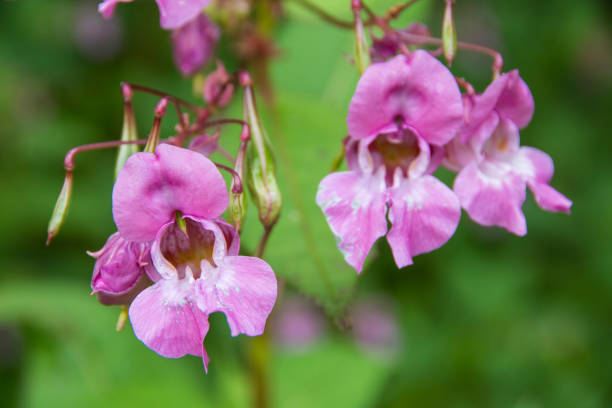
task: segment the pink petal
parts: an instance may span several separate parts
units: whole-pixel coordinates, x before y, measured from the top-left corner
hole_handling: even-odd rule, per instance
[[[419,254],[429,252],[438,248],[448,241],[455,231],[459,221],[461,211],[459,203],[454,193],[445,185],[433,176],[426,175],[415,179],[406,179],[398,187],[391,190],[389,216],[392,227],[387,236],[396,263],[399,268],[412,264],[412,257]]]
[[[218,130],[212,137],[206,134],[202,134],[193,138],[189,145],[189,149],[200,153],[207,157],[208,157],[217,150],[218,146],[218,142],[220,134]]]
[[[192,75],[199,71],[210,59],[213,54],[220,35],[219,28],[203,14],[196,15],[196,17],[172,32],[173,55],[176,66],[184,76]]]
[[[464,168],[456,177],[453,188],[462,206],[474,221],[485,226],[500,226],[519,236],[525,235],[527,231],[525,218],[521,210],[522,205],[525,199],[525,183],[520,176],[509,170],[496,168],[495,165],[484,163],[482,171],[474,162]]]
[[[570,213],[570,209],[572,205],[572,201],[546,183],[528,182],[528,185],[531,190],[538,205],[544,210],[554,212],[564,212],[568,214]]]
[[[198,153],[167,144],[160,144],[154,154],[145,152],[133,154],[128,160],[117,178],[113,192],[113,215],[119,231],[125,239],[136,241],[151,241],[163,225],[174,219],[176,210],[187,216],[208,219],[217,217],[227,208],[229,197],[224,180],[219,172],[211,161]]]
[[[504,75],[507,76],[506,86],[499,98],[496,105],[496,110],[500,116],[514,122],[519,129],[524,128],[530,121],[533,115],[534,109],[534,100],[529,88],[519,75],[518,70],[514,70]]]
[[[102,292],[114,296],[124,294],[134,287],[142,275],[144,264],[148,261],[150,245],[143,243],[130,242],[123,239],[119,233],[114,233],[108,239],[102,249],[96,253],[88,253],[96,259],[91,285],[94,292]]]
[[[134,0],[105,0],[98,5],[98,12],[102,14],[104,18],[109,19],[111,18],[114,13],[115,8],[118,3],[124,3],[131,2]]]
[[[554,164],[552,158],[544,152],[535,148],[525,146],[520,148],[520,149],[514,160],[513,164],[517,172],[521,174],[527,181],[535,181],[535,182],[548,184],[551,180],[554,172]]]
[[[329,174],[321,181],[316,198],[316,202],[321,208],[333,233],[337,237],[338,247],[343,254],[347,263],[356,269],[357,273],[361,272],[366,257],[372,246],[377,239],[385,234],[387,230],[385,196],[384,168],[383,171],[374,175],[355,172],[342,172]]]
[[[473,96],[471,100],[470,108],[468,114],[468,125],[462,132],[462,140],[465,141],[469,136],[478,131],[478,129],[485,121],[490,120],[493,113],[513,122],[520,129],[524,128],[530,121],[534,110],[534,103],[533,98],[529,89],[525,83],[519,76],[517,69],[501,76],[492,82],[482,94]]]
[[[517,126],[512,121],[502,118],[499,123],[482,148],[484,154],[489,160],[503,161],[507,162],[512,160],[519,150],[520,144],[520,138]]]
[[[513,162],[516,171],[524,178],[532,192],[537,203],[542,209],[553,212],[564,212],[569,214],[573,202],[549,185],[554,172],[554,166],[553,161],[550,156],[541,150],[530,147],[521,147]]]
[[[211,0],[156,0],[159,9],[160,17],[160,24],[163,29],[175,29],[183,25],[197,16],[209,2]]]
[[[266,262],[259,258],[242,256],[228,256],[214,268],[207,261],[202,261],[202,276],[197,280],[199,293],[198,306],[209,314],[218,311],[223,312],[226,316],[233,337],[241,333],[251,336],[261,335],[264,331],[266,320],[272,309],[276,300],[277,292],[277,285],[276,278],[272,269]]]
[[[162,280],[140,293],[129,307],[129,316],[136,337],[152,350],[164,357],[171,358],[178,358],[188,354],[202,357],[206,368],[209,359],[203,346],[203,341],[209,328],[208,315],[200,310],[193,299],[193,282],[186,279],[181,280]]]
[[[418,50],[407,56],[399,55],[386,62],[371,65],[360,79],[350,104],[347,122],[349,132],[352,137],[360,139],[396,129],[395,121],[400,118],[406,126],[413,128],[416,133],[430,143],[440,145],[449,141],[459,129],[463,122],[463,109],[460,92],[454,78],[448,69],[426,51]]]

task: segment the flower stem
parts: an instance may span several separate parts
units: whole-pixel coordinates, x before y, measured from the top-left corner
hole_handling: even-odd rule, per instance
[[[333,16],[317,6],[317,5],[311,3],[307,0],[294,0],[302,6],[315,14],[320,18],[325,21],[337,27],[345,29],[353,29],[354,25],[352,21],[345,21]]]
[[[264,253],[267,242],[272,231],[274,225],[269,225],[271,226],[264,226],[264,231],[261,237],[255,252],[255,257],[262,258],[262,257]]]

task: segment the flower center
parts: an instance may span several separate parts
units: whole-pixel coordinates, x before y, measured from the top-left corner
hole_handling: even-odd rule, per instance
[[[394,132],[379,134],[373,142],[369,146],[369,151],[373,158],[375,167],[382,165],[385,166],[387,181],[391,181],[396,168],[400,168],[406,177],[408,172],[420,153],[420,149],[418,145],[418,140],[415,134],[409,129],[402,129]]]
[[[162,254],[168,261],[174,265],[179,274],[179,278],[184,278],[186,267],[191,269],[195,278],[198,279],[201,273],[200,265],[202,260],[207,260],[210,264],[214,266],[213,255],[215,236],[213,232],[204,228],[198,223],[188,218],[182,218],[183,224],[182,226],[175,222],[166,231],[161,240],[160,246]]]

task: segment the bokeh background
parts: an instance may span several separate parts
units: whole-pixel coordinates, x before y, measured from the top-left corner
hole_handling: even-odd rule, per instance
[[[417,257],[414,265],[398,271],[385,241],[378,243],[361,278],[344,265],[314,200],[317,185],[329,167],[346,131],[345,114],[357,77],[347,58],[352,48],[352,33],[326,25],[291,1],[286,0],[287,19],[273,32],[281,51],[269,69],[278,107],[263,111],[278,156],[280,178],[286,202],[280,224],[271,239],[267,259],[287,284],[267,328],[267,383],[273,407],[612,407],[612,357],[609,347],[612,336],[612,146],[609,129],[612,116],[612,4],[608,1],[458,0],[456,7],[458,38],[498,48],[504,55],[506,70],[517,68],[535,96],[536,110],[532,123],[522,133],[522,143],[548,151],[557,165],[552,185],[574,200],[571,216],[544,213],[529,196],[524,207],[530,233],[521,239],[498,229],[478,227],[464,213],[457,233],[442,249]],[[110,208],[115,154],[111,151],[88,153],[77,158],[73,202],[65,227],[49,248],[44,246],[47,222],[63,180],[63,156],[72,146],[118,138],[123,114],[118,82],[125,80],[155,87],[197,102],[190,80],[183,80],[172,64],[168,34],[159,28],[157,10],[152,0],[120,6],[113,21],[101,20],[94,0],[19,0],[0,3],[0,227],[0,407],[252,406],[251,352],[262,344],[245,337],[231,338],[223,316],[215,314],[205,343],[212,360],[206,376],[198,358],[162,359],[139,342],[128,327],[118,334],[114,329],[118,308],[100,306],[88,293],[93,261],[84,251],[98,249],[114,229]],[[489,58],[460,51],[453,68],[483,90],[490,76]],[[440,30],[442,1],[423,0],[401,18],[402,25],[414,19],[429,24],[434,34]],[[155,99],[139,95],[134,100],[141,135],[150,127]],[[243,244],[253,249],[260,230],[252,205]],[[349,19],[348,0],[314,1],[338,16]],[[220,52],[229,66],[233,65],[229,44],[222,42]],[[383,11],[392,1],[368,1],[376,11]],[[169,133],[174,119],[170,114],[164,126]],[[228,113],[240,116],[238,103]],[[451,183],[451,175],[442,171],[440,177]]]

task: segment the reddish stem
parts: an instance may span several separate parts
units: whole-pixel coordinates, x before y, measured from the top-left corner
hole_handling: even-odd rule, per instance
[[[126,141],[113,141],[96,143],[78,146],[69,150],[65,157],[64,164],[65,169],[68,173],[74,170],[74,157],[79,153],[86,151],[108,148],[117,147],[121,145],[132,144],[137,144],[142,145],[146,144],[146,140],[142,140]]]

